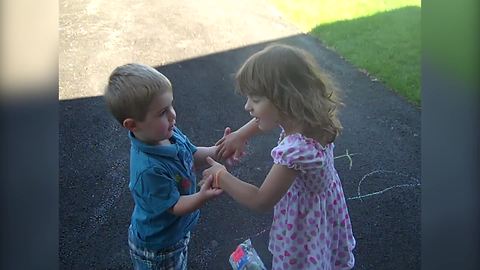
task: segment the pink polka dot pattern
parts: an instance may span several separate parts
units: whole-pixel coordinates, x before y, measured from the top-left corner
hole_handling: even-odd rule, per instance
[[[300,172],[289,190],[274,208],[274,217],[270,234],[269,250],[273,255],[272,269],[306,269],[325,270],[352,269],[354,265],[354,257],[352,251],[356,245],[346,203],[339,177],[334,167],[333,150],[333,143],[323,146],[314,140],[297,133],[287,136],[282,132],[278,145],[271,152],[274,163],[287,166]]]

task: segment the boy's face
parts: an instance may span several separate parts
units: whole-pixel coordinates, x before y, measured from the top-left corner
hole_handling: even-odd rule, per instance
[[[270,100],[263,96],[247,96],[247,101],[245,105],[245,110],[250,113],[251,116],[255,117],[257,123],[259,128],[263,131],[267,131],[273,128],[278,126],[280,122],[279,112]]]
[[[137,138],[145,143],[154,145],[159,144],[168,143],[168,139],[173,135],[173,130],[175,123],[176,113],[173,107],[173,96],[172,92],[165,92],[165,93],[157,95],[150,104],[145,119],[142,121],[135,121],[135,128],[132,130]]]

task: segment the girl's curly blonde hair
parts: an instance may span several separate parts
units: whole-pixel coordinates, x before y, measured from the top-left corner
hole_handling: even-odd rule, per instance
[[[312,55],[300,49],[285,45],[273,44],[249,57],[236,74],[236,92],[243,95],[258,96],[264,96],[270,100],[282,114],[315,129],[321,129],[333,135],[333,139],[340,134],[342,127],[337,115],[337,107],[343,105],[335,94],[337,90],[329,76],[319,69]]]

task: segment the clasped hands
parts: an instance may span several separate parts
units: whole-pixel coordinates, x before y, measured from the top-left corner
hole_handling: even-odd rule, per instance
[[[231,132],[231,130],[228,126],[225,130],[224,135],[220,140],[216,142],[215,146],[217,146],[216,150],[215,155],[219,160],[225,160],[226,165],[230,167],[236,165],[245,154],[246,140],[241,137],[237,132]],[[223,173],[228,172],[227,168],[223,165],[210,157],[207,157],[207,162],[210,167],[204,170],[202,174],[203,178],[198,184],[200,186],[206,184],[215,189],[219,189],[220,187],[219,179]]]

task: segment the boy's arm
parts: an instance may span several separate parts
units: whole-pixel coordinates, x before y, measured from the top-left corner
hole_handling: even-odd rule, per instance
[[[190,195],[184,195],[179,197],[179,199],[175,205],[171,207],[169,211],[174,215],[178,216],[182,216],[186,214],[190,213],[198,209],[203,206],[203,205],[207,200],[206,198],[197,193]]]
[[[199,147],[195,148],[197,149],[193,156],[194,158],[194,163],[196,170],[204,168],[209,165],[207,161],[206,162],[206,157],[210,156],[216,160],[220,160],[221,158],[222,157],[217,154],[218,152],[218,147],[220,146],[214,145],[216,146],[206,147]],[[230,128],[226,128],[224,132],[224,134],[222,138],[224,138],[230,134],[231,132]]]
[[[193,158],[194,156],[194,161],[195,169],[198,170],[208,166],[208,164],[205,157],[209,156],[215,159],[216,160],[218,160],[216,153],[217,146],[212,146],[210,147],[197,147],[197,151],[194,153]]]
[[[229,157],[233,154],[234,155],[233,159],[238,160],[243,154],[245,145],[247,140],[261,132],[255,119],[252,119],[236,131],[228,135],[226,135],[214,145],[219,146],[216,153],[219,158],[225,159]]]
[[[199,192],[190,195],[186,195],[180,196],[176,204],[172,206],[168,211],[174,215],[181,216],[190,213],[198,209],[204,205],[206,201],[212,198],[221,194],[223,190],[217,189],[212,187],[212,175],[205,180],[205,181],[201,187]]]

